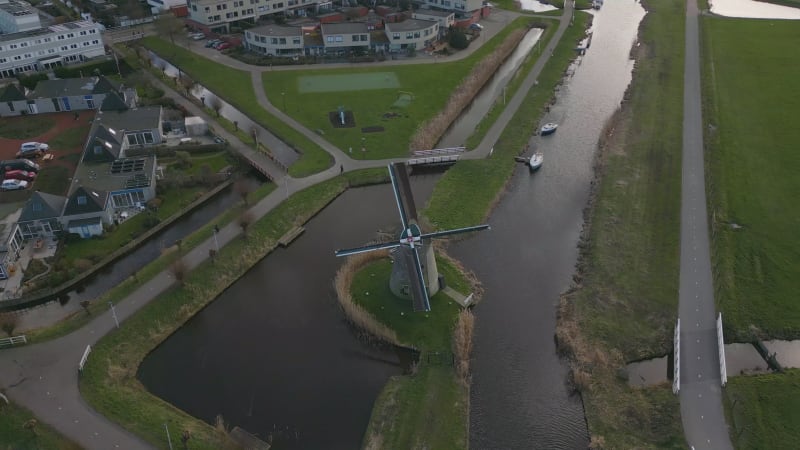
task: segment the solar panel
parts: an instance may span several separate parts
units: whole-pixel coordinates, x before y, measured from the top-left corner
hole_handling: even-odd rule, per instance
[[[126,188],[137,188],[148,187],[150,184],[150,177],[142,174],[137,174],[127,179],[125,185]]]
[[[112,174],[127,173],[143,171],[145,164],[146,159],[120,159],[112,162],[110,170]]]

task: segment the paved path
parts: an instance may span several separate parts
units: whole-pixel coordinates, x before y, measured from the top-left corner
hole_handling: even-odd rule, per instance
[[[78,387],[78,363],[86,345],[93,345],[115,327],[111,312],[107,310],[85,326],[68,335],[48,342],[0,351],[0,384],[11,400],[29,409],[41,420],[87,449],[107,450],[117,448],[129,450],[148,449],[150,445],[93,410],[81,397]],[[336,165],[325,171],[302,179],[293,179],[284,174],[275,181],[281,186],[250,209],[254,217],[261,218],[293,193],[340,174]],[[123,327],[125,320],[175,283],[169,271],[164,271],[146,283],[116,305],[116,314]],[[550,53],[568,25],[572,14],[573,4],[567,3],[556,37],[546,49],[545,57],[541,59],[490,131],[498,136],[511,118],[547,60]],[[325,141],[323,148],[331,152],[339,164],[346,164],[347,169],[383,166],[387,161],[354,161]],[[190,269],[204,261],[215,244],[212,236],[183,257]],[[194,103],[176,93],[169,87],[158,81],[165,89],[165,93],[191,112],[213,123],[213,119]],[[217,238],[222,247],[242,232],[234,222],[220,229]],[[233,148],[241,151],[249,148],[226,130],[219,130],[220,134],[230,142]],[[488,137],[471,156],[479,157],[488,153],[494,141]],[[261,105],[288,120],[268,102],[265,95],[258,95]],[[300,126],[300,130],[309,137],[320,138],[314,133]],[[253,83],[261,85],[259,72],[258,81],[253,75]]]
[[[684,103],[682,177],[679,308],[681,323],[680,399],[682,421],[687,442],[695,449],[732,449],[730,438],[722,407],[721,386],[715,319],[715,306],[713,294],[713,279],[711,270],[704,176],[703,127],[701,104],[700,57],[698,18],[699,14],[695,0],[689,0],[687,4],[685,48]]]

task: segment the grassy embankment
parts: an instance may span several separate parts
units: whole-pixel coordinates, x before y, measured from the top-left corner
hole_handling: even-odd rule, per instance
[[[0,398],[0,448],[4,449],[25,450],[77,450],[81,448],[46,425],[38,422],[30,411],[12,403],[8,405]]]
[[[146,37],[141,41],[144,45],[188,74],[191,79],[203,85],[236,107],[253,120],[301,152],[302,156],[288,171],[294,177],[307,176],[324,170],[331,166],[333,161],[329,154],[315,143],[274,116],[270,114],[260,106],[253,92],[250,72],[235,69],[218,63],[157,37]]]
[[[599,180],[582,238],[578,285],[561,299],[557,334],[559,349],[571,357],[573,384],[582,394],[593,445],[597,448],[684,448],[678,399],[666,385],[647,389],[631,389],[618,372],[630,361],[667,354],[671,347],[672,331],[677,313],[679,261],[682,113],[684,53],[684,3],[676,0],[663,2],[647,2],[648,13],[640,26],[639,45],[633,49],[637,61],[633,79],[623,106],[609,125],[602,141],[598,169]]]
[[[136,371],[143,358],[162,341],[215,298],[276,246],[279,238],[295,225],[302,224],[350,186],[385,181],[387,176],[383,168],[349,173],[299,192],[247,228],[247,238],[236,239],[221,250],[213,264],[208,260],[187,275],[182,286],[177,286],[161,295],[124,323],[122,327],[101,339],[93,349],[92,357],[84,370],[80,383],[82,395],[98,411],[159,448],[166,448],[163,436],[163,424],[167,423],[174,430],[189,430],[193,436],[189,444],[196,449],[218,449],[226,445],[227,439],[225,435],[204,422],[191,416],[147,392],[136,378]],[[129,279],[124,289],[129,293],[135,288]],[[152,263],[143,270],[150,270]]]
[[[461,160],[444,175],[437,184],[424,214],[431,224],[440,229],[453,228],[483,222],[494,205],[499,199],[507,181],[513,172],[516,163],[512,158],[522,152],[528,139],[534,132],[546,105],[552,98],[554,90],[561,81],[568,65],[575,56],[574,45],[583,38],[591,16],[578,12],[575,16],[574,25],[568,28],[543,71],[538,78],[538,85],[531,89],[517,112],[508,124],[494,148],[494,152],[491,158],[480,160]]]
[[[800,183],[795,170],[800,162],[796,147],[800,134],[793,112],[800,109],[800,91],[790,88],[800,76],[800,67],[795,63],[793,43],[800,40],[800,29],[791,21],[770,21],[705,17],[702,21],[705,47],[704,88],[704,114],[710,132],[706,133],[706,156],[709,173],[709,191],[716,298],[724,319],[725,337],[730,341],[749,341],[755,338],[797,339],[800,335],[800,307],[796,300],[800,267],[800,240],[797,230],[800,214],[795,206],[800,190]],[[800,435],[795,424],[800,423],[800,372],[794,370],[780,374],[730,378],[725,391],[725,401],[733,443],[740,449],[795,447]],[[738,38],[743,35],[749,36],[745,42]]]
[[[430,313],[413,313],[410,301],[396,298],[387,286],[393,264],[385,257],[379,259],[363,258],[365,265],[347,263],[337,275],[337,288],[340,298],[349,292],[351,300],[380,324],[388,328],[390,335],[386,339],[395,344],[411,347],[420,351],[420,360],[412,374],[392,377],[376,400],[363,444],[364,449],[405,448],[459,449],[468,447],[468,417],[469,393],[468,384],[459,377],[456,367],[452,364],[453,332],[461,307],[441,292],[432,297]],[[476,290],[463,275],[463,270],[447,258],[437,258],[438,267],[452,288],[459,292],[466,293]],[[340,281],[344,273],[351,277],[346,281]]]
[[[283,71],[267,71],[263,73],[264,90],[275,106],[282,107],[278,102],[285,92],[285,107],[290,115],[309,129],[323,131],[325,139],[346,152],[352,147],[351,158],[364,159],[380,159],[407,156],[411,139],[420,126],[430,121],[444,106],[462,80],[469,76],[476,65],[497,50],[511,34],[526,28],[531,18],[517,18],[468,57],[450,62],[446,57],[439,57],[438,62],[391,66],[377,65],[358,65],[346,68],[324,70],[314,69]],[[378,77],[385,73],[397,77],[400,87],[363,90],[354,85],[352,91],[300,93],[300,77],[374,74]],[[353,112],[356,126],[349,128],[334,128],[329,119],[328,112],[335,112],[339,106]],[[400,92],[410,92],[414,98],[407,107],[394,107],[393,103],[398,100]],[[383,126],[385,131],[372,133],[361,133],[361,126]],[[399,114],[393,118],[384,118],[387,113]],[[362,152],[362,139],[367,152]]]

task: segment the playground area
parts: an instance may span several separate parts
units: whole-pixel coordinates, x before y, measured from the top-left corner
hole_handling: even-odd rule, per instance
[[[395,89],[400,87],[400,83],[397,75],[393,72],[366,72],[362,73],[338,74],[324,75],[302,76],[298,78],[298,92],[302,94],[369,90],[388,89]]]

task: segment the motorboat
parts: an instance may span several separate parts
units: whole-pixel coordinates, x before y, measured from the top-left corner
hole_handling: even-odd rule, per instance
[[[543,162],[543,155],[540,151],[531,156],[528,163],[531,171],[535,171],[537,170],[542,166]]]
[[[544,136],[552,134],[557,130],[558,124],[554,123],[547,123],[541,127],[540,133],[543,137]]]

